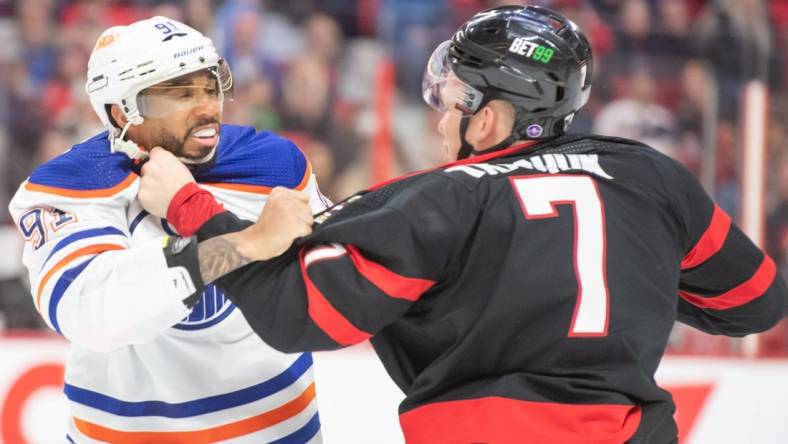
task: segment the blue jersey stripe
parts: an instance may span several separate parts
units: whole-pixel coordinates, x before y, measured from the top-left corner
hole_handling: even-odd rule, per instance
[[[320,422],[318,413],[315,413],[308,423],[298,430],[282,438],[269,442],[269,444],[303,444],[315,436],[320,429]]]
[[[146,210],[142,210],[132,221],[129,227],[130,234],[133,234],[138,224],[149,214]]]
[[[180,403],[169,403],[161,401],[148,401],[130,402],[121,400],[93,391],[67,384],[63,387],[68,400],[115,415],[127,417],[156,416],[170,418],[183,418],[206,414],[254,402],[279,392],[292,384],[306,372],[312,365],[312,358],[310,353],[303,353],[292,365],[277,376],[250,387],[223,394]]]
[[[61,276],[56,283],[53,289],[48,306],[48,315],[52,326],[56,332],[62,335],[57,318],[57,308],[60,301],[71,284],[79,275],[95,258],[95,256],[88,260],[63,272]]]
[[[124,232],[114,227],[106,226],[108,227],[86,230],[74,233],[61,240],[50,253],[42,265],[41,269],[43,269],[45,265],[56,253],[72,243],[89,238],[110,235],[118,235],[126,237]]]

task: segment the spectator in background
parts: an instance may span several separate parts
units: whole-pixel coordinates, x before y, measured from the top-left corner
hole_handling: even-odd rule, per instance
[[[211,0],[185,0],[183,3],[184,15],[184,19],[187,24],[201,32],[207,34],[213,27],[213,11],[211,5]]]
[[[686,59],[695,55],[694,40],[692,33],[693,18],[686,0],[662,0],[657,3],[657,10],[659,19],[655,35],[654,47],[656,56],[675,60],[679,58]]]
[[[245,85],[246,91],[245,97],[249,100],[251,108],[250,123],[258,129],[278,130],[281,126],[281,119],[275,107],[275,102],[273,86],[268,78],[262,76]]]
[[[88,56],[87,50],[78,44],[72,44],[60,49],[58,54],[55,73],[44,83],[41,95],[42,105],[46,114],[57,120],[67,108],[71,105],[74,98],[84,96],[84,68],[87,64]]]
[[[7,223],[11,220],[7,207],[13,188],[13,182],[6,180],[12,173],[11,169],[12,163],[7,161],[10,151],[11,128],[9,124],[12,113],[12,99],[13,95],[12,88],[12,74],[16,65],[22,63],[18,61],[20,48],[16,39],[16,31],[12,22],[4,20],[0,22],[0,38],[5,44],[0,46],[0,160],[0,177],[4,177],[0,182],[0,219],[0,223]]]
[[[307,134],[301,133],[293,133],[283,132],[281,136],[289,138],[300,147],[309,160],[313,171],[322,194],[326,196],[336,195],[335,186],[336,188],[335,161],[331,149],[322,141]]]
[[[259,38],[261,31],[260,24],[261,18],[257,11],[251,8],[242,8],[235,13],[230,29],[231,33],[226,42],[225,51],[225,57],[233,68],[234,81],[241,84],[266,73],[270,75],[276,70],[265,57],[259,44]]]
[[[775,190],[775,194],[769,210],[767,221],[767,252],[774,258],[783,277],[788,280],[788,152],[783,150],[782,155],[774,162],[777,166],[776,173],[772,179],[774,186],[769,188]]]
[[[4,41],[5,50],[10,59],[0,64],[3,68],[0,72],[0,88],[3,92],[0,96],[0,107],[4,108],[6,134],[4,140],[2,177],[0,179],[7,194],[3,194],[3,222],[11,222],[7,210],[10,195],[33,167],[37,154],[36,150],[40,141],[42,129],[46,127],[46,119],[41,109],[36,103],[40,89],[36,85],[24,58],[15,59],[14,38]],[[21,56],[24,47],[20,43],[19,52]]]
[[[294,25],[284,16],[261,7],[258,1],[250,0],[228,0],[217,9],[213,32],[217,45],[221,49],[232,66],[244,69],[240,64],[257,62],[258,66],[246,72],[263,72],[273,77],[279,69],[303,51],[303,39],[302,30]],[[249,57],[252,61],[244,62],[238,58]],[[246,79],[244,72],[239,72],[242,81]]]
[[[21,59],[26,65],[33,89],[38,88],[54,73],[57,50],[53,42],[55,38],[52,20],[53,12],[51,0],[31,0],[16,3],[16,16],[17,24],[16,28],[21,46]]]
[[[341,54],[342,42],[342,32],[337,21],[328,15],[322,14],[313,14],[304,23],[305,52],[309,55],[317,58],[330,67],[334,68],[332,71],[332,83],[335,82],[336,72],[336,66],[333,66],[339,61]]]
[[[724,119],[734,121],[738,119],[739,100],[743,83],[754,78],[764,79],[767,77],[771,44],[770,26],[764,2],[760,0],[721,0],[707,3],[698,23],[701,51],[710,63],[717,75],[720,117]]]
[[[78,0],[64,2],[60,10],[59,17],[61,41],[78,42],[89,51],[93,48],[96,37],[105,29],[112,26],[126,25],[140,18],[143,13],[142,8],[128,2],[116,0]]]
[[[675,157],[676,153],[676,130],[675,119],[670,111],[655,102],[655,82],[650,70],[644,66],[639,66],[634,68],[626,79],[624,96],[610,103],[601,109],[594,122],[593,132],[604,135],[621,137],[639,140],[649,145],[667,155]]]
[[[597,12],[592,3],[584,0],[552,0],[548,6],[557,10],[576,23],[581,29],[588,30],[586,34],[595,55],[594,67],[596,84],[583,111],[576,115],[568,132],[579,134],[592,132],[593,120],[603,104],[609,100],[611,90],[608,75],[609,68],[606,61],[615,49],[615,36],[612,29],[605,23]]]
[[[738,133],[734,124],[727,121],[722,121],[718,123],[717,134],[715,176],[715,185],[714,196],[720,207],[728,213],[734,220],[738,219],[741,200],[741,188],[738,169],[739,161],[738,149],[740,145]]]
[[[625,0],[621,3],[618,13],[616,31],[616,50],[610,60],[612,65],[610,73],[614,75],[626,71],[633,61],[638,62],[647,58],[654,51],[655,41],[649,4],[644,0]]]
[[[349,123],[334,119],[335,93],[330,81],[330,67],[318,58],[307,55],[303,55],[288,66],[284,80],[280,109],[282,130],[290,133],[301,134],[318,140],[326,145],[331,152],[336,173],[341,174],[348,165],[352,164],[358,153],[358,137]]]
[[[286,131],[303,132],[322,138],[327,138],[332,130],[330,110],[332,95],[330,80],[329,67],[319,59],[308,55],[303,55],[291,63],[287,68],[284,78],[281,106],[282,126]]]
[[[418,100],[423,71],[426,62],[433,49],[442,39],[441,37],[450,33],[450,28],[445,19],[449,17],[447,0],[382,0],[378,13],[378,34],[384,40],[396,67],[396,73],[397,85],[407,97]]]
[[[615,35],[608,25],[604,23],[591,3],[585,0],[552,0],[548,6],[553,8],[574,22],[582,29],[588,30],[586,34],[594,51],[596,60],[603,60],[615,47]]]
[[[717,111],[707,109],[712,103],[708,100],[713,92],[709,73],[702,61],[691,59],[683,65],[679,79],[680,87],[679,100],[675,107],[678,138],[677,158],[691,171],[696,175],[700,174],[701,162],[703,157],[702,146],[704,131],[704,114]]]
[[[14,182],[23,178],[30,166],[30,146],[24,145],[21,136],[32,135],[32,128],[15,126],[24,124],[25,113],[31,110],[27,107],[18,108],[26,102],[24,96],[33,92],[29,89],[30,81],[24,61],[20,59],[21,46],[17,40],[18,34],[12,22],[0,18],[0,70],[0,247],[5,254],[0,257],[0,332],[6,329],[33,329],[43,327],[21,277],[20,262],[14,257],[21,246],[8,210],[8,203],[17,186]],[[34,119],[37,115],[33,114],[30,118]]]

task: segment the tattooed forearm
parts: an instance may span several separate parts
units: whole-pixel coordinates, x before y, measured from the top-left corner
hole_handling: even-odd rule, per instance
[[[204,283],[207,284],[230,272],[235,270],[251,262],[251,260],[238,252],[237,245],[237,237],[233,235],[223,235],[199,243],[199,263],[201,275]]]

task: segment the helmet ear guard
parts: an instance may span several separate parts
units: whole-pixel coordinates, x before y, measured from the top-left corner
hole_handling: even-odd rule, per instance
[[[447,40],[440,44],[434,51],[427,64],[422,82],[422,96],[426,103],[435,109],[443,112],[449,109],[457,109],[464,115],[473,115],[481,108],[484,94],[477,89],[463,81],[452,72],[448,52],[451,42]]]
[[[219,85],[225,99],[230,99],[231,101],[234,97],[234,83],[231,69],[227,60],[219,57],[217,71],[217,76],[219,80]]]

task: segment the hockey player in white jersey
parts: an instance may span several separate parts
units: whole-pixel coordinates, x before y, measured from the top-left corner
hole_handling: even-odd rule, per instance
[[[228,68],[209,39],[186,25],[164,17],[157,17],[109,29],[101,35],[90,57],[86,87],[93,107],[108,131],[79,144],[33,171],[9,204],[15,221],[27,241],[22,260],[28,269],[35,306],[49,326],[72,342],[72,353],[67,366],[64,390],[71,406],[68,441],[79,443],[198,443],[224,441],[256,443],[300,443],[321,441],[310,354],[282,354],[263,343],[228,299],[214,286],[190,297],[197,286],[179,264],[179,249],[168,241],[167,234],[191,235],[198,227],[190,225],[190,214],[148,214],[137,201],[140,167],[151,149],[159,145],[189,165],[195,183],[175,195],[175,199],[203,202],[212,212],[227,209],[243,218],[256,219],[273,187],[279,186],[306,191],[314,211],[324,207],[307,159],[293,143],[271,133],[220,123],[223,99],[233,83]]]

